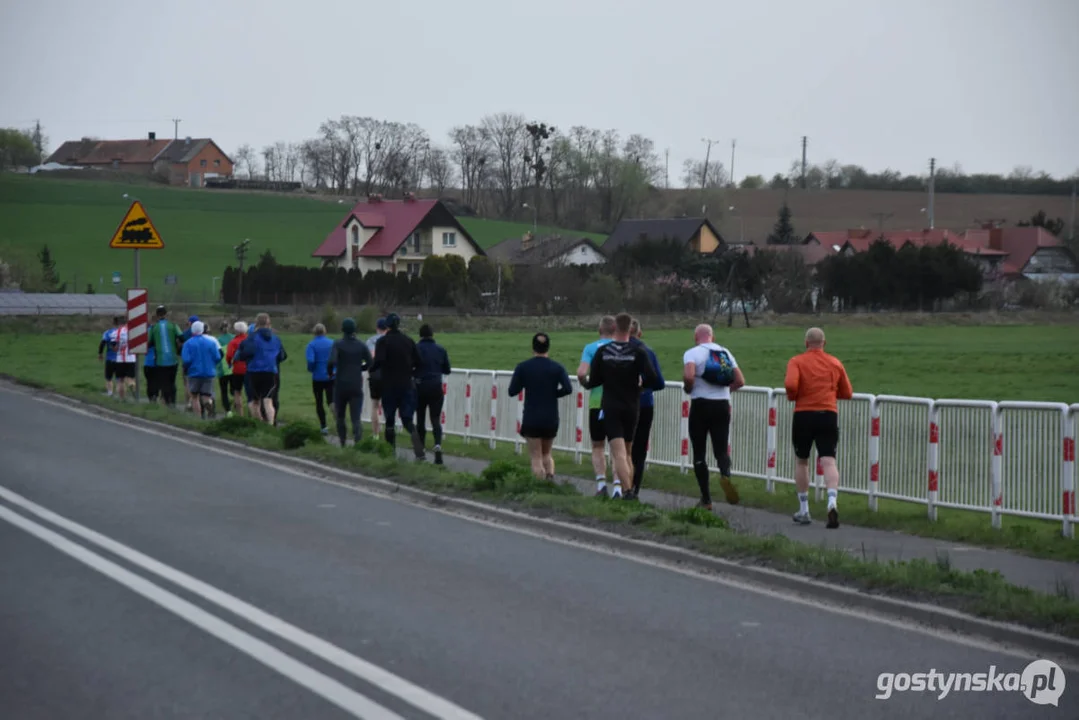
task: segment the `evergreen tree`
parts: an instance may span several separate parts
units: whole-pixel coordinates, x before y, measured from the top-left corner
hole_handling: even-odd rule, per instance
[[[798,242],[791,220],[792,214],[788,206],[785,202],[779,211],[777,221],[772,232],[767,239],[767,244],[778,245],[790,245]]]
[[[66,283],[60,284],[55,268],[55,262],[47,245],[46,244],[38,254],[38,258],[42,269],[42,281],[45,292],[56,293],[62,293],[66,292]]]

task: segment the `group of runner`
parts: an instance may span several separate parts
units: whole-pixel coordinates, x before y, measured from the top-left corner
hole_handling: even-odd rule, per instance
[[[396,418],[408,434],[417,460],[426,459],[426,421],[430,418],[436,464],[442,464],[443,378],[451,372],[449,355],[434,339],[430,325],[420,327],[418,343],[400,330],[400,317],[393,313],[377,321],[377,332],[365,341],[358,339],[356,322],[349,317],[341,325],[342,338],[331,340],[324,325],[318,324],[305,353],[322,434],[328,434],[326,406],[332,406],[340,445],[345,445],[349,420],[354,442],[361,442],[365,372],[371,403],[372,434],[377,438],[385,416],[384,441],[396,445]],[[275,425],[279,407],[280,365],[288,356],[266,313],[258,314],[251,330],[246,322],[222,323],[220,336],[211,336],[197,316],[191,316],[184,332],[168,319],[167,307],[159,306],[150,330],[145,365],[148,399],[175,406],[177,369],[182,366],[186,405],[206,418],[215,416],[214,381],[216,377],[226,415],[245,412]],[[598,339],[584,346],[575,376],[589,392],[588,428],[597,497],[637,501],[644,476],[654,410],[654,393],[667,387],[656,354],[644,343],[641,323],[626,312],[599,320]],[[821,328],[810,328],[805,334],[805,351],[789,360],[785,377],[785,394],[794,405],[791,440],[796,458],[795,477],[800,509],[792,516],[796,523],[809,524],[809,457],[815,445],[827,489],[827,528],[838,528],[837,400],[852,398],[852,386],[841,361],[824,351],[826,340]],[[732,393],[745,386],[745,377],[730,349],[716,343],[712,327],[703,323],[694,329],[694,345],[683,354],[683,390],[689,397],[688,431],[694,475],[700,491],[699,508],[712,510],[710,474],[707,458],[709,440],[719,472],[719,484],[729,504],[738,504],[740,495],[731,478],[731,461],[728,450]],[[554,477],[553,445],[560,428],[558,400],[574,391],[565,367],[550,359],[551,338],[541,331],[532,337],[532,358],[516,365],[509,387],[510,397],[525,393],[520,433],[527,441],[533,474],[551,481]],[[119,316],[101,338],[97,355],[105,362],[106,392],[123,398],[134,386],[136,359],[128,344],[128,329]],[[608,486],[607,449],[611,457],[612,482]]]
[[[383,439],[392,446],[396,446],[396,419],[409,435],[416,460],[426,459],[426,423],[430,419],[435,464],[443,464],[442,446],[443,432],[441,418],[444,400],[443,378],[451,372],[449,357],[445,349],[435,341],[432,328],[426,324],[420,327],[418,343],[400,330],[400,317],[393,312],[376,322],[376,333],[365,342],[356,338],[357,326],[351,317],[342,322],[342,338],[329,340],[324,324],[316,325],[313,338],[306,348],[307,369],[312,374],[312,386],[322,434],[329,434],[325,405],[333,405],[339,443],[344,447],[347,437],[346,415],[352,426],[353,441],[358,444],[362,438],[362,410],[365,398],[363,380],[364,372],[369,377],[367,386],[372,402],[370,419],[374,436],[379,438],[382,416],[386,417]]]
[[[667,387],[655,354],[644,342],[641,324],[627,313],[601,318],[598,339],[584,347],[576,375],[582,387],[589,390],[588,428],[598,497],[637,501],[642,483],[654,411],[654,393]],[[852,398],[852,386],[841,361],[824,351],[826,337],[820,328],[810,328],[805,335],[805,352],[789,359],[784,389],[794,408],[791,439],[796,459],[795,480],[800,505],[792,520],[803,525],[811,522],[808,504],[809,458],[814,445],[821,463],[828,494],[827,528],[839,527],[837,501],[839,476],[835,458],[839,435],[837,400]],[[694,328],[694,345],[683,354],[683,390],[690,398],[688,429],[693,468],[700,492],[699,508],[713,510],[707,454],[709,440],[719,471],[719,483],[729,504],[737,504],[740,496],[731,478],[729,444],[732,393],[745,386],[745,377],[731,350],[715,342],[713,329],[705,323]],[[558,400],[574,391],[565,367],[550,359],[551,338],[545,332],[532,337],[533,357],[516,366],[509,388],[510,397],[525,392],[521,433],[528,445],[534,476],[553,481],[555,472],[552,449],[560,427]],[[607,479],[607,449],[611,454],[613,477],[609,487]]]

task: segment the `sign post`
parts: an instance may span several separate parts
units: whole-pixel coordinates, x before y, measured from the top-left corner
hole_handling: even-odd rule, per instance
[[[135,199],[114,233],[108,247],[114,249],[134,249],[134,288],[128,290],[127,318],[128,322],[129,344],[132,353],[136,355],[135,395],[137,400],[140,391],[141,357],[147,352],[148,334],[148,292],[141,288],[140,257],[140,249],[164,249],[164,243],[139,200]],[[132,337],[132,329],[140,330],[137,320],[141,317],[141,340]],[[114,283],[119,283],[119,273],[114,273]]]

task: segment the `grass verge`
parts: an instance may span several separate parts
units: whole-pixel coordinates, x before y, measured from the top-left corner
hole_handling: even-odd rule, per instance
[[[950,567],[947,559],[879,562],[821,546],[802,544],[780,535],[764,537],[736,532],[721,518],[693,509],[667,511],[642,503],[611,502],[582,496],[573,487],[534,479],[520,461],[500,457],[478,476],[452,471],[444,467],[398,461],[385,444],[368,439],[355,448],[341,448],[325,443],[314,427],[300,420],[277,430],[247,419],[233,418],[207,422],[162,407],[119,403],[92,391],[63,393],[94,405],[177,426],[341,468],[388,479],[433,492],[469,498],[542,516],[555,516],[632,537],[662,541],[707,554],[843,584],[857,589],[942,605],[988,619],[1010,622],[1079,639],[1079,603],[1065,587],[1054,595],[1012,585],[997,572],[961,572]]]
[[[928,521],[926,506],[907,502],[878,498],[878,511],[869,510],[866,496],[845,495],[842,504],[843,524],[891,531],[990,548],[1005,549],[1044,559],[1079,562],[1079,540],[1063,537],[1060,522],[1018,517],[1004,517],[1002,529],[992,529],[989,514],[939,507],[936,522]],[[793,484],[776,483],[775,493],[768,493],[764,480],[736,477],[742,505],[789,515],[799,506]],[[670,467],[650,466],[645,474],[643,488],[698,498],[699,493],[693,476]],[[494,462],[518,458],[512,445],[502,443],[492,450],[485,439],[479,439],[466,443],[463,438],[447,437],[442,441],[446,454]],[[572,453],[555,451],[558,474],[591,479],[594,473],[587,455],[581,464],[575,463]],[[815,493],[810,492],[810,509],[814,518],[826,515],[826,501],[815,501]]]

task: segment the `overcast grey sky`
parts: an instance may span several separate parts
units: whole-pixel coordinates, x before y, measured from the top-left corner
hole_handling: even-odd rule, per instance
[[[878,170],[924,173],[931,155],[944,167],[959,162],[966,172],[1008,172],[1019,164],[1065,177],[1079,167],[1079,1],[1063,0],[555,0],[535,3],[506,0],[408,0],[399,3],[339,0],[0,0],[0,126],[26,127],[40,117],[53,146],[88,134],[110,139],[173,134],[172,117],[182,118],[180,136],[211,136],[229,153],[245,141],[257,149],[276,140],[300,141],[314,135],[323,119],[349,114],[418,123],[441,145],[452,125],[477,122],[484,114],[510,110],[563,128],[578,125],[644,134],[671,152],[672,183],[686,157],[704,157],[703,136],[718,140],[720,158],[729,165],[731,139],[737,138],[736,175],[782,173],[800,153],[801,135],[808,135],[811,163],[833,158]]]

